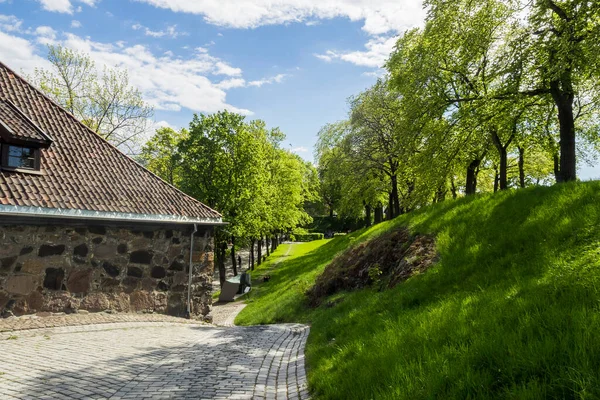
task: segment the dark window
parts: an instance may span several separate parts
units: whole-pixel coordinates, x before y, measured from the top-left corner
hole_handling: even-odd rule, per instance
[[[24,147],[8,145],[7,164],[8,167],[19,168],[36,169],[36,149]]]

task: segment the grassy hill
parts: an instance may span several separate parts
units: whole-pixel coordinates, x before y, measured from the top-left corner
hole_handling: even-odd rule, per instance
[[[271,281],[258,286],[236,323],[255,324],[279,322],[306,322],[312,325],[307,350],[310,387],[315,398],[332,399],[511,398],[527,399],[550,398],[600,398],[600,183],[573,183],[547,188],[541,187],[446,202],[344,237],[294,247],[287,257],[283,257],[289,249],[281,246],[261,271],[269,270],[276,261],[281,263],[270,272]],[[434,235],[440,259],[433,267],[388,290],[365,289],[331,296],[317,308],[310,308],[305,294],[336,253],[402,225],[412,232]]]

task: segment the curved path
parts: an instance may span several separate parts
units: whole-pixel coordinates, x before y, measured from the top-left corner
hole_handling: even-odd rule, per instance
[[[103,323],[91,325],[69,326],[2,332],[0,336],[0,399],[248,399],[308,399],[304,366],[304,346],[310,329],[303,325],[289,324],[247,327],[219,327],[203,324],[179,323],[166,321]]]

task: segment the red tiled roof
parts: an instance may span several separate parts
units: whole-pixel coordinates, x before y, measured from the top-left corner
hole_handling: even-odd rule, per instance
[[[51,141],[47,134],[45,133],[38,127],[11,102],[6,100],[0,100],[0,136],[5,135],[12,139],[17,139],[35,142],[48,145]]]
[[[220,219],[220,214],[165,182],[122,153],[36,89],[0,62],[0,101],[11,101],[32,122],[52,137],[53,143],[49,148],[41,150],[41,175],[12,172],[4,170],[0,171],[0,205],[27,206],[123,213],[160,215],[204,219]],[[0,120],[8,118],[4,108],[0,107]]]

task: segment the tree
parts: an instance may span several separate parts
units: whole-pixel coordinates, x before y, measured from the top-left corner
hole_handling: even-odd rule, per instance
[[[95,132],[116,146],[131,154],[137,151],[141,134],[146,132],[150,118],[153,116],[153,109],[142,98],[141,92],[130,85],[127,71],[107,68],[99,74],[91,57],[84,53],[57,45],[49,45],[48,60],[52,66],[50,70],[36,69],[31,80],[45,93]]]
[[[179,153],[179,146],[181,141],[186,139],[189,134],[187,130],[183,129],[178,132],[168,127],[164,127],[156,130],[155,134],[146,142],[142,148],[139,159],[144,166],[169,183],[178,187],[180,180],[180,169],[181,157]]]

